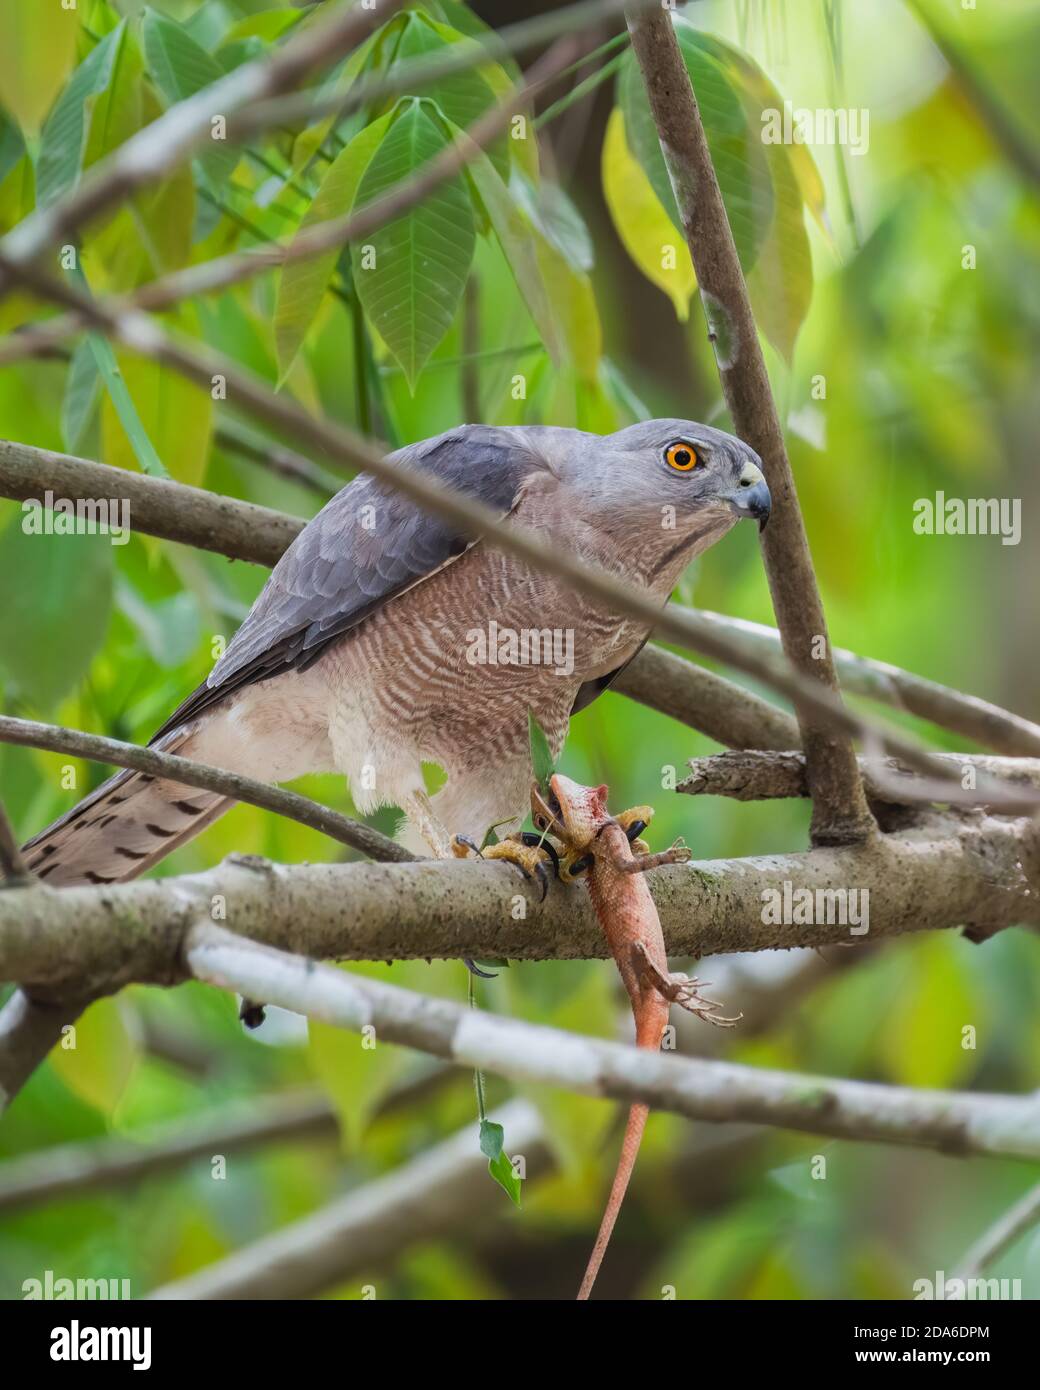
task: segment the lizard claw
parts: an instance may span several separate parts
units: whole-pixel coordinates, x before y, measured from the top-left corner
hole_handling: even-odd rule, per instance
[[[704,1021],[720,1027],[733,1027],[744,1016],[740,1014],[731,1018],[720,1015],[718,1011],[724,1005],[698,993],[703,982],[681,973],[664,973],[651,960],[644,944],[638,941],[633,949],[637,957],[637,965],[644,979],[667,1000],[678,1005]]]

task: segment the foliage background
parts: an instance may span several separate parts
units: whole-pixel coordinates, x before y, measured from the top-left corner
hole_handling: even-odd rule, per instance
[[[721,83],[715,119],[737,144],[717,161],[751,280],[834,641],[1039,717],[1036,629],[1039,562],[1030,527],[1040,496],[1035,466],[1038,219],[1035,192],[928,39],[919,5],[891,0],[713,0],[687,7],[689,55]],[[280,285],[276,274],[182,307],[170,321],[237,358],[305,405],[400,443],[434,434],[469,417],[614,429],[641,415],[675,414],[727,424],[698,307],[687,256],[652,289],[625,247],[646,250],[667,218],[618,131],[642,154],[624,59],[588,96],[541,125],[539,160],[502,142],[476,181],[454,187],[455,251],[440,268],[442,335],[428,343],[382,308],[345,255],[315,284]],[[122,1190],[53,1204],[7,1218],[0,1229],[0,1296],[16,1297],[29,1276],[130,1277],[135,1294],[199,1267],[409,1158],[475,1117],[468,1077],[374,1121],[373,1107],[417,1065],[413,1057],[274,1012],[259,1034],[242,1035],[232,999],[193,985],[168,994],[140,987],[88,1011],[74,1052],[52,1054],[0,1127],[0,1156],[219,1110],[226,1102],[314,1082],[327,1088],[342,1117],[342,1145],[307,1143],[233,1158],[228,1182],[212,1182],[207,1162]],[[695,1126],[656,1116],[602,1282],[603,1294],[757,1299],[908,1297],[913,1280],[945,1269],[1036,1175],[1029,1167],[767,1133],[691,1186],[682,1162]],[[24,537],[17,504],[0,501],[0,697],[4,710],[142,742],[211,666],[214,638],[231,635],[266,574],[142,536],[119,548],[99,538]],[[302,13],[257,0],[81,0],[79,11],[0,0],[0,231],[5,231],[171,102],[277,39]],[[766,1038],[732,1042],[729,1055],[759,1064],[911,1084],[1021,1091],[1036,1088],[1040,1058],[1040,944],[1013,930],[976,949],[951,932],[889,942],[788,1010]],[[536,1092],[559,1146],[560,1175],[525,1189],[523,1208],[422,1249],[333,1293],[355,1299],[366,1281],[397,1298],[570,1295],[587,1253],[615,1155],[611,1110],[590,1101]],[[327,168],[306,131],[200,161],[87,235],[81,263],[94,293],[130,288],[174,267],[295,230]],[[707,739],[611,693],[575,720],[562,767],[580,780],[609,782],[614,806],[656,801],[655,843],[683,834],[701,858],[781,851],[805,845],[806,808],[678,798],[661,789],[662,770],[713,748]],[[172,477],[304,515],[323,499],[257,465],[240,448],[260,431],[176,377],[120,353],[120,367],[143,430]],[[148,465],[138,430],[125,431],[84,342],[66,359],[32,361],[0,373],[0,435],[133,468]],[[970,67],[1029,141],[1040,137],[1030,83],[1038,52],[1040,7],[1028,0],[964,11],[930,0]],[[487,1007],[608,1036],[622,1027],[627,1007],[606,963],[518,964],[479,989]],[[796,106],[867,107],[871,144],[863,157],[824,147],[754,172],[765,148],[749,142],[758,69]],[[104,777],[102,768],[0,746],[0,786],[20,833],[33,834]],[[240,806],[157,871],[185,873],[242,849],[293,862],[338,851],[309,830]],[[740,528],[682,582],[682,600],[766,623],[773,619],[752,528]],[[914,534],[912,502],[939,492],[1023,499],[1024,544]],[[402,149],[445,140],[445,119],[468,125],[507,75],[489,68],[394,110]],[[480,28],[456,0],[428,0],[365,60],[385,67]],[[444,963],[362,967],[413,988],[464,998],[463,967]],[[534,244],[551,312],[518,286],[520,247],[500,234],[511,216]],[[1040,1236],[1021,1240],[991,1272],[1023,1279],[1024,1297],[1040,1295]],[[192,1044],[202,1069],[176,1064],[147,1045],[158,1023]],[[304,779],[299,789],[350,812],[348,791],[334,777]],[[41,316],[40,306],[16,295],[0,302],[0,331]],[[531,6],[474,4],[497,27]],[[503,173],[513,179],[496,221],[489,202]],[[381,108],[340,129],[344,141],[387,113]],[[808,1176],[816,1153],[828,1155],[827,1181]],[[528,376],[527,400],[510,396],[515,372]],[[977,1027],[978,1050],[961,1049],[963,1025]],[[977,268],[962,268],[964,245],[976,247]]]

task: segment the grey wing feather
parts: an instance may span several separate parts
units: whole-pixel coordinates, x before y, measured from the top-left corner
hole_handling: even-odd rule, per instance
[[[307,669],[329,645],[391,599],[463,553],[472,541],[455,527],[427,512],[399,492],[369,477],[361,477],[344,487],[305,527],[279,561],[249,614],[204,684],[186,700],[156,734],[156,739],[217,703],[233,691],[291,669]],[[396,452],[387,460],[402,468],[417,468],[485,503],[502,516],[512,510],[527,477],[546,465],[528,446],[522,433],[505,427],[466,426]]]

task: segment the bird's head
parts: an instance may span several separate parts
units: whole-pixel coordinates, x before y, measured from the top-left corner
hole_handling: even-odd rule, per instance
[[[725,530],[738,518],[757,519],[762,530],[770,516],[771,498],[756,452],[735,436],[695,422],[679,419],[657,419],[634,424],[609,436],[577,435],[579,442],[564,451],[560,479],[581,493],[589,506],[601,512],[614,508],[622,516],[653,512],[667,525],[671,514],[677,523],[694,521],[712,529]]]

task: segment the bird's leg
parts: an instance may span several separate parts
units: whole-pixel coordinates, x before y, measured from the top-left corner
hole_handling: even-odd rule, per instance
[[[541,901],[545,898],[548,888],[548,877],[547,864],[551,863],[558,877],[560,870],[560,860],[555,848],[543,834],[530,832],[517,832],[494,844],[481,848],[473,840],[463,836],[452,836],[452,853],[464,858],[471,850],[484,860],[502,860],[516,865],[526,878],[537,881],[541,888]]]
[[[681,973],[665,973],[654,964],[642,942],[638,942],[632,947],[637,971],[644,983],[670,1002],[675,1003],[704,1021],[720,1027],[732,1027],[741,1019],[742,1013],[732,1018],[721,1016],[718,1012],[722,1004],[698,993],[702,982]]]
[[[416,791],[409,794],[404,800],[403,809],[431,850],[436,858],[450,858],[457,854],[453,844],[453,839],[433,808],[430,796],[424,791]]]

